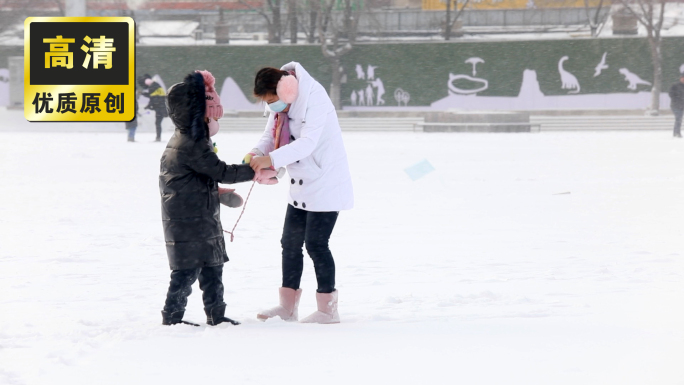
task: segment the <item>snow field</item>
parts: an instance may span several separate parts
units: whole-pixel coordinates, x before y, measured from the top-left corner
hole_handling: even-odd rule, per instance
[[[356,208],[341,214],[330,245],[336,259],[341,325],[308,325],[278,321],[257,322],[256,311],[276,304],[280,275],[280,233],[285,210],[288,179],[275,186],[255,186],[233,242],[227,245],[230,262],[225,265],[227,315],[243,322],[242,326],[205,327],[199,287],[195,283],[185,318],[204,324],[199,328],[159,325],[169,272],[164,248],[157,177],[163,144],[153,142],[153,133],[139,133],[137,143],[126,143],[122,133],[0,133],[0,384],[178,384],[222,381],[237,384],[409,384],[439,382],[474,384],[684,384],[683,237],[684,146],[664,133],[427,134],[423,133],[344,133],[355,186]],[[237,163],[258,138],[258,133],[220,133],[216,137],[221,159]],[[300,318],[315,310],[313,264],[306,258]],[[426,158],[437,170],[414,183],[401,170]],[[223,227],[230,231],[240,211],[222,208]],[[250,184],[241,184],[236,191],[246,197]]]

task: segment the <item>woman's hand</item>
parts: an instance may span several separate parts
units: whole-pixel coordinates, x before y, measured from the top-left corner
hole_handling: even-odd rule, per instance
[[[256,172],[259,170],[272,167],[272,164],[270,156],[256,156],[251,159],[250,163],[250,167]]]
[[[260,184],[265,184],[270,185],[278,183],[277,172],[271,168],[265,168],[255,173],[255,177],[254,180]]]

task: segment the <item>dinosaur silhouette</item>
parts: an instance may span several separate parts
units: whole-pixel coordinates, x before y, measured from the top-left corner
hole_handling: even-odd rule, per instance
[[[580,92],[580,85],[577,79],[574,75],[567,71],[563,67],[563,63],[570,58],[567,56],[563,56],[560,60],[558,64],[558,68],[561,78],[562,85],[562,89],[570,89],[570,90],[574,89],[574,91],[567,92],[570,94],[575,94]]]
[[[642,79],[637,75],[631,72],[627,68],[622,68],[618,70],[624,77],[625,75],[625,80],[629,82],[628,88],[631,90],[636,90],[639,85],[646,85],[650,86],[653,84]]]

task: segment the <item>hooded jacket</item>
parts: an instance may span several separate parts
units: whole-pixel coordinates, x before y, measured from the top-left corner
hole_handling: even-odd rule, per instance
[[[169,90],[166,102],[170,117],[175,126],[175,130],[161,158],[159,181],[162,207],[162,220],[168,258],[171,270],[180,270],[221,265],[228,260],[220,217],[220,206],[218,190],[218,183],[238,183],[253,180],[255,173],[248,165],[229,165],[219,159],[213,149],[204,118],[206,105],[203,78],[199,73],[187,75],[182,83],[175,84]]]
[[[147,89],[142,92],[142,95],[149,98],[149,102],[145,109],[150,109],[163,116],[167,118],[167,109],[165,105],[165,93],[163,89],[157,82],[153,82]]]
[[[671,108],[676,109],[684,109],[684,83],[678,82],[671,86],[669,93],[671,104]]]

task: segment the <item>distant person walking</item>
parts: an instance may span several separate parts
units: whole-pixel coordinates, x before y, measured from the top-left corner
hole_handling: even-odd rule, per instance
[[[678,138],[682,138],[681,131],[682,119],[684,112],[684,73],[682,73],[678,82],[672,85],[669,91],[669,95],[671,102],[670,106],[672,111],[675,117],[675,122],[673,136]]]
[[[141,94],[149,98],[149,102],[145,108],[153,110],[155,113],[155,117],[156,137],[155,141],[160,142],[161,140],[161,125],[163,118],[168,117],[167,109],[165,104],[166,94],[163,88],[156,82],[152,78],[149,74],[144,74],[139,81],[140,86],[145,88]]]
[[[137,98],[134,104],[135,104],[135,112],[134,119],[130,121],[125,123],[125,128],[127,129],[128,133],[128,142],[135,142],[135,134],[137,127],[138,123],[137,119],[140,114],[139,115],[138,109],[138,105]],[[137,97],[137,92],[136,95]]]

